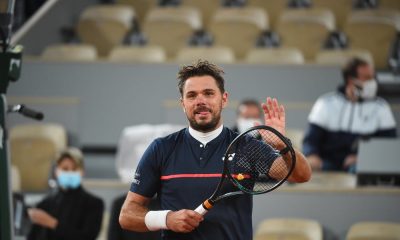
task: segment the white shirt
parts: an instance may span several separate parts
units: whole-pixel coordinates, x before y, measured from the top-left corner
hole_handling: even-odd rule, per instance
[[[395,128],[396,124],[393,114],[387,102],[383,99],[379,97],[375,99],[361,102],[352,102],[346,99],[345,95],[339,92],[332,92],[323,95],[317,100],[313,107],[309,116],[309,122],[317,125],[331,131],[341,131],[364,135],[367,134],[372,134],[377,131]]]
[[[204,145],[206,145],[206,144],[214,139],[219,136],[223,129],[223,125],[221,125],[221,126],[214,130],[210,132],[205,133],[198,131],[194,129],[189,126],[189,132],[191,136]]]

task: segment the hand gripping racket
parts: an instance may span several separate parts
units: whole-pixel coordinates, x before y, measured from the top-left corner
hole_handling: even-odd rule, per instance
[[[288,179],[295,166],[296,161],[295,152],[290,141],[279,132],[273,128],[268,126],[261,125],[253,127],[242,133],[233,140],[226,150],[224,157],[224,166],[222,175],[218,185],[212,195],[194,210],[203,215],[207,213],[215,204],[222,199],[242,194],[248,194],[255,195],[270,192],[277,188]],[[230,191],[226,192],[224,185],[230,182],[235,186]]]

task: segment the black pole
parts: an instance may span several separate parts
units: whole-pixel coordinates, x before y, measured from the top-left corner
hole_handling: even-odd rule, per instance
[[[0,126],[1,124],[0,132],[1,136],[0,151],[0,187],[1,191],[0,198],[0,221],[1,225],[0,236],[0,240],[9,240],[14,238],[12,209],[11,193],[10,168],[10,160],[8,154],[8,143],[6,134],[6,128],[5,117],[7,109],[7,105],[6,101],[5,94],[1,94],[0,101]]]
[[[0,192],[1,190],[0,197],[0,240],[9,240],[14,239],[13,220],[12,214],[13,210],[11,198],[10,161],[8,154],[8,144],[5,118],[7,113],[8,107],[5,94],[10,80],[17,80],[17,78],[11,79],[10,74],[15,66],[11,64],[18,64],[17,68],[20,69],[21,64],[21,51],[19,54],[19,59],[16,59],[9,46],[11,35],[13,13],[15,0],[8,0],[7,13],[0,13],[0,27],[2,48],[0,54],[0,95],[1,93],[0,102]],[[19,71],[17,75],[19,76]]]

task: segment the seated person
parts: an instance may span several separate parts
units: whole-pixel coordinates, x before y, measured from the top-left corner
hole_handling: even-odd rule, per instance
[[[376,137],[396,137],[396,124],[389,105],[383,98],[377,97],[377,82],[374,78],[375,74],[372,66],[365,61],[354,57],[343,69],[344,85],[339,87],[337,91],[322,95],[315,103],[308,118],[309,122],[308,127],[303,140],[303,151],[314,170],[343,171],[354,172],[357,160],[358,141],[363,138]]]
[[[33,224],[27,238],[29,240],[65,239],[84,240],[95,240],[101,228],[102,218],[104,207],[103,201],[99,198],[87,192],[81,185],[81,181],[84,171],[82,152],[75,148],[70,148],[60,154],[56,162],[55,175],[57,180],[58,186],[57,190],[50,194],[35,207],[28,210],[28,214]]]
[[[231,129],[236,132],[241,133],[254,126],[255,126],[255,122],[256,123],[260,124],[261,122],[262,112],[261,105],[257,100],[251,99],[246,99],[242,101],[241,101],[237,109],[237,116],[236,125]]]

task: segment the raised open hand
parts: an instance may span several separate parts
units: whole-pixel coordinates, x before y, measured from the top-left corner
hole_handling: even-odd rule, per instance
[[[271,99],[270,97],[267,97],[266,102],[261,104],[264,111],[264,115],[265,125],[275,128],[278,131],[283,135],[285,136],[285,110],[282,104],[280,106],[276,98]]]

